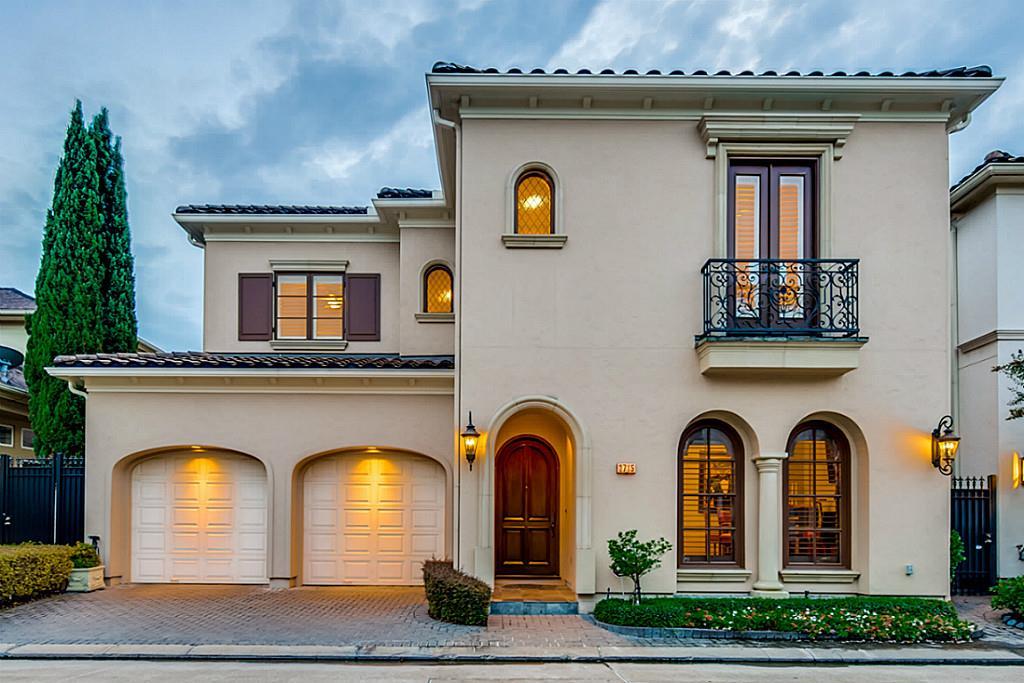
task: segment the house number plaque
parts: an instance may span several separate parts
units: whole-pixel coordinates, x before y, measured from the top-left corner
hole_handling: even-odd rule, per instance
[[[635,475],[637,470],[636,463],[631,463],[621,462],[616,464],[616,474],[621,475]]]

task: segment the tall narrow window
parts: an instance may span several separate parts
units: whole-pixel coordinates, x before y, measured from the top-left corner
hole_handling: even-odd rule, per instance
[[[277,339],[342,339],[344,335],[344,276],[340,274],[289,273],[276,275]]]
[[[679,565],[738,564],[742,561],[742,444],[736,433],[724,423],[717,421],[705,421],[697,424],[684,434],[679,450],[678,549]]]
[[[729,258],[737,260],[733,313],[737,326],[775,327],[813,316],[814,293],[805,291],[810,266],[799,262],[816,257],[815,210],[815,182],[816,162],[807,160],[760,161],[760,160],[733,161],[729,169],[729,227],[728,238]]]
[[[541,171],[532,170],[524,173],[519,177],[516,183],[515,230],[516,234],[537,235],[546,235],[555,233],[554,218],[554,186],[550,176]]]
[[[788,459],[784,460],[783,474],[786,503],[785,509],[786,531],[786,566],[849,566],[848,554],[850,526],[849,446],[843,434],[832,425],[824,422],[811,422],[798,426],[790,440]]]
[[[436,264],[429,267],[424,274],[423,293],[424,298],[423,305],[423,311],[427,313],[453,313],[453,277],[449,268],[441,264]]]

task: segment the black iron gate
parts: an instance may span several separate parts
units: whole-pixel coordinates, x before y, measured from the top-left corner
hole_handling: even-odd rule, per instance
[[[0,455],[0,543],[36,542],[66,544],[83,540],[84,528],[84,458],[57,455],[51,458],[29,458],[15,459],[8,455]]]
[[[988,590],[996,581],[996,475],[985,477],[953,477],[951,492],[951,525],[960,535],[964,543],[966,559],[957,569],[952,588],[953,594],[988,594]]]

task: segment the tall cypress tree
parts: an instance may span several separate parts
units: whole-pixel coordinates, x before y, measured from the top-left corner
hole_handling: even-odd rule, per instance
[[[35,447],[37,454],[62,453],[84,454],[84,400],[68,391],[65,381],[48,376],[45,371],[56,355],[100,352],[103,342],[101,302],[104,266],[102,258],[104,224],[95,143],[85,126],[81,102],[76,102],[67,131],[62,157],[57,170],[51,209],[47,212],[40,266],[35,285],[36,309],[26,323],[29,334],[25,364],[25,374],[29,389],[30,419],[36,434]]]
[[[135,310],[135,287],[127,210],[125,182],[120,138],[115,138],[110,130],[108,111],[104,108],[93,119],[90,130],[97,151],[97,169],[99,174],[101,207],[103,215],[103,243],[102,256],[105,262],[102,286],[103,297],[100,303],[104,338],[102,348],[103,352],[134,352],[137,347],[137,324]]]

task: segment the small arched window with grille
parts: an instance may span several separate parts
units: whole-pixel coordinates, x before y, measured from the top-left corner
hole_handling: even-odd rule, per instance
[[[527,235],[549,235],[555,233],[554,183],[548,174],[539,170],[529,170],[520,175],[516,182],[515,191],[515,233]]]
[[[706,420],[693,425],[684,435],[679,447],[678,512],[678,561],[680,567],[718,564],[741,565],[743,556],[742,520],[743,500],[743,447],[740,438],[730,426],[717,420]]]
[[[849,567],[850,528],[850,448],[845,436],[832,424],[820,421],[811,421],[798,426],[791,436],[788,455],[783,465],[783,482],[785,497],[786,551],[786,566],[817,565]]]
[[[453,313],[453,276],[451,270],[443,264],[435,264],[426,269],[424,274],[423,291],[423,312],[428,313]]]

